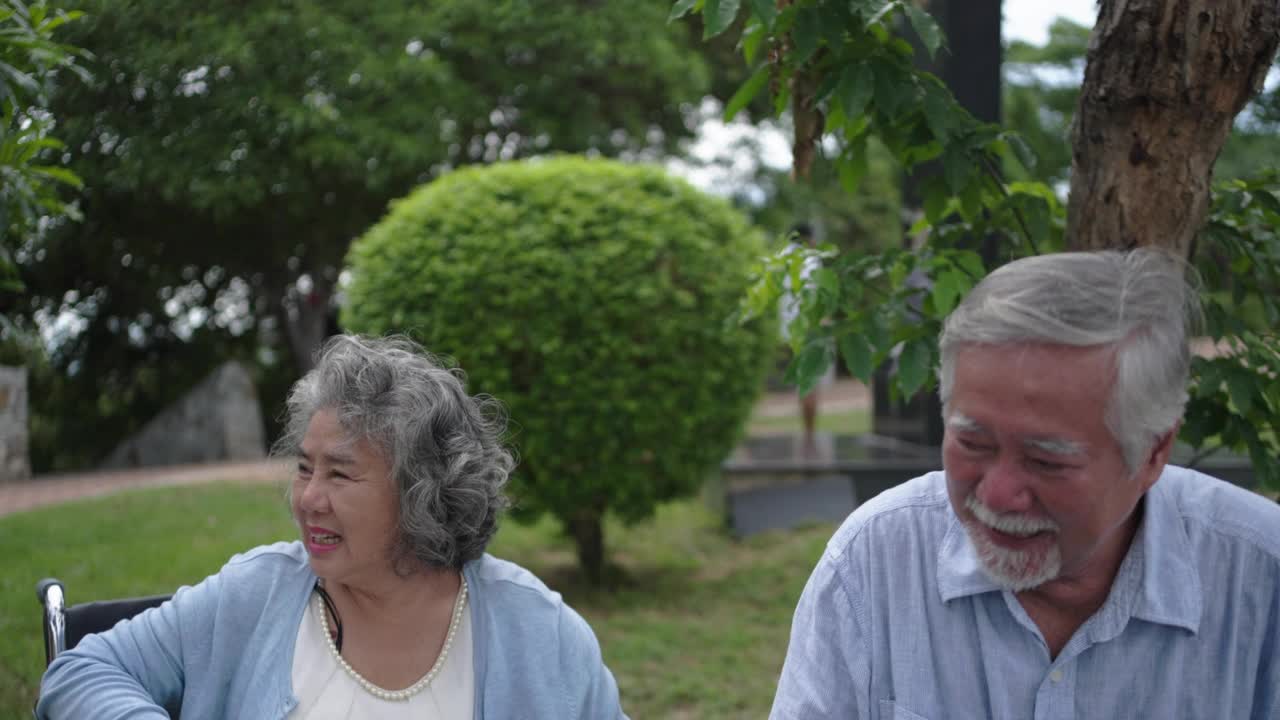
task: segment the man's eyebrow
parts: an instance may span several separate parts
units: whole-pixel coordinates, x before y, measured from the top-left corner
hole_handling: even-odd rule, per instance
[[[1082,457],[1086,455],[1086,448],[1083,444],[1070,440],[1052,437],[1034,437],[1023,440],[1023,446],[1035,449],[1055,455]]]
[[[946,422],[946,426],[951,429],[966,432],[979,432],[983,433],[988,432],[984,426],[971,418],[961,413],[952,413]]]

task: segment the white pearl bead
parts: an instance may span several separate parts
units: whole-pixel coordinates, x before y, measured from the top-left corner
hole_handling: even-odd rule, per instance
[[[396,691],[387,690],[377,686],[358,673],[342,656],[329,630],[326,610],[317,596],[312,604],[319,619],[323,635],[334,658],[347,674],[369,693],[384,700],[395,701],[406,701],[429,685],[442,668],[451,647],[467,601],[468,586],[463,576],[453,610],[449,627],[442,649],[431,669],[420,679],[408,688]]]

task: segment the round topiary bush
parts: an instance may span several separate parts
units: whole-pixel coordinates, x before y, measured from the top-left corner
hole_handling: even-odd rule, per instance
[[[763,239],[727,202],[707,195],[656,168],[568,157],[467,168],[441,177],[394,203],[388,215],[354,244],[347,259],[350,277],[341,323],[350,331],[373,334],[407,332],[436,353],[452,357],[467,372],[471,391],[491,393],[507,405],[521,462],[512,486],[518,513],[553,512],[576,542],[583,568],[597,580],[603,563],[602,516],[607,509],[629,522],[651,515],[657,503],[693,493],[731,450],[751,409],[776,342],[776,329],[768,319],[741,325],[731,319],[747,287],[751,263],[764,252]]]

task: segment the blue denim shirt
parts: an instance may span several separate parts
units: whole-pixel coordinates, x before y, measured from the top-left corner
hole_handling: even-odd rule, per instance
[[[1054,660],[1042,635],[1012,593],[998,588],[982,570],[972,545],[948,502],[943,472],[932,473],[890,490],[855,510],[833,537],[806,586],[795,613],[790,644],[771,716],[775,720],[878,718],[885,720],[1115,718],[1280,718],[1280,507],[1254,494],[1188,469],[1168,467],[1144,498],[1144,515],[1104,605],[1081,626]]]
[[[263,546],[232,559],[221,571],[193,587],[182,587],[169,602],[122,622],[103,634],[87,636],[76,648],[57,657],[44,677],[36,716],[48,720],[90,718],[95,720],[169,718],[164,708],[180,709],[182,717],[197,720],[235,719],[280,720],[297,705],[290,682],[297,630],[316,579],[300,542]],[[474,720],[521,718],[593,720],[623,718],[616,683],[602,661],[596,638],[583,619],[527,570],[487,555],[464,566],[471,610],[475,688]]]

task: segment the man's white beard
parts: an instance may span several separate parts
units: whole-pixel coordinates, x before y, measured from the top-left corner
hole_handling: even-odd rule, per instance
[[[1003,588],[1015,592],[1032,589],[1058,577],[1061,571],[1061,554],[1057,542],[1030,550],[1014,550],[995,544],[984,530],[982,525],[1007,533],[1022,535],[1043,531],[1058,532],[1058,526],[1051,520],[1016,514],[999,514],[984,505],[971,493],[965,504],[976,519],[966,518],[964,524],[984,569],[991,579]]]

